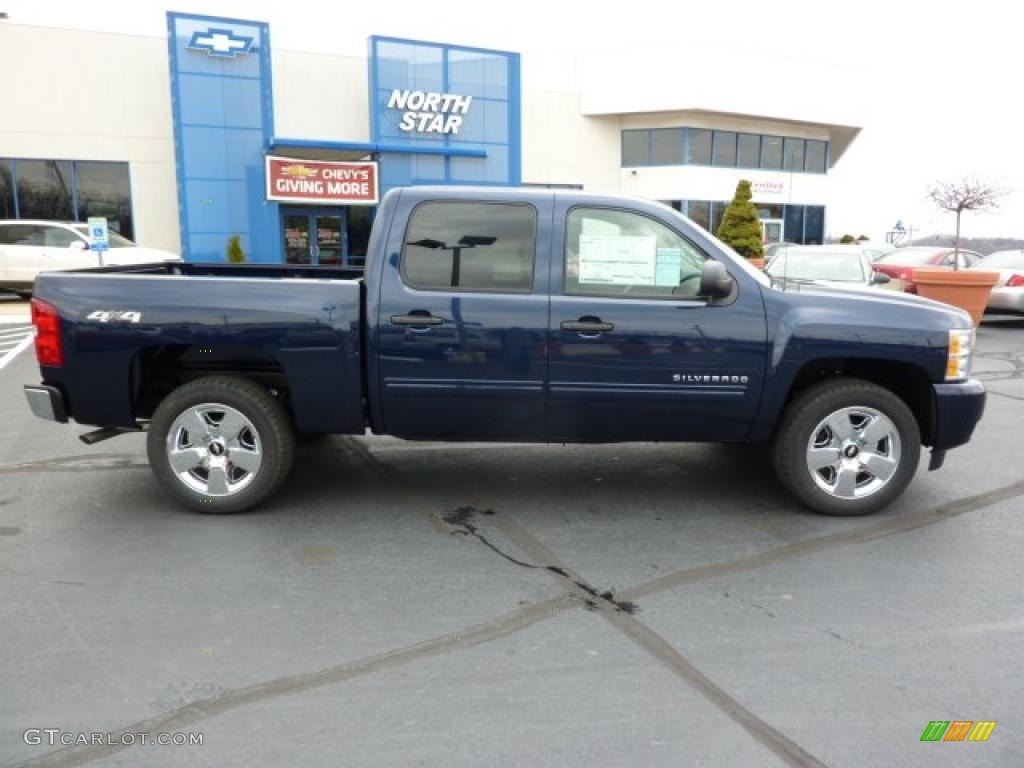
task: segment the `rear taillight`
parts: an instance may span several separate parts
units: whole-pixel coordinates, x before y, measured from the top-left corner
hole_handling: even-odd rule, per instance
[[[64,365],[64,360],[59,313],[54,306],[38,298],[32,298],[31,303],[31,310],[32,320],[35,330],[35,344],[37,359],[40,365],[54,367]]]
[[[1006,283],[1006,287],[1024,287],[1024,275],[1018,274],[1013,274]]]

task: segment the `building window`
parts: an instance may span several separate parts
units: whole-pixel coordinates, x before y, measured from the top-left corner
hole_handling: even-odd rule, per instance
[[[780,170],[782,167],[782,159],[783,141],[782,137],[774,136],[762,136],[761,147],[761,162],[760,167],[767,170]]]
[[[650,131],[650,165],[677,165],[683,163],[683,130],[676,128],[669,129],[656,129]]]
[[[706,230],[710,231],[711,222],[710,211],[710,202],[706,201],[691,201],[686,201],[686,215],[696,224]]]
[[[632,129],[622,131],[622,167],[653,165],[674,165],[685,164],[816,173],[826,173],[828,162],[828,141],[817,140],[692,128],[670,128],[666,129]]]
[[[804,147],[805,143],[803,139],[791,138],[785,138],[784,143],[784,170],[802,172],[804,169]]]
[[[796,205],[784,205],[784,233],[783,238],[785,242],[798,243],[803,243],[803,228],[804,206]]]
[[[20,217],[27,219],[44,219],[67,220],[73,219],[73,194],[72,190],[73,180],[70,161],[56,160],[17,160],[16,165],[18,206]]]
[[[813,245],[822,244],[824,241],[824,214],[825,210],[823,206],[805,206],[805,213],[804,238],[804,243]]]
[[[806,153],[804,171],[810,173],[817,173],[821,174],[826,172],[826,155],[827,141],[807,140],[806,145]]]
[[[650,156],[650,132],[645,130],[627,130],[622,132],[622,166],[643,166],[649,164]]]
[[[0,159],[0,219],[38,219],[49,220],[83,221],[92,216],[105,216],[112,230],[130,239],[134,236],[129,164],[116,162],[24,159]]]
[[[438,202],[420,204],[413,213],[406,234],[401,271],[404,282],[409,286],[425,290],[529,293],[532,289],[537,215],[533,206],[516,204]]]
[[[348,265],[364,267],[372,224],[372,208],[365,206],[350,206],[346,209],[347,229]]]
[[[132,211],[128,165],[123,163],[95,162],[77,161],[75,165],[77,189],[77,220],[84,221],[93,216],[101,216],[107,218],[109,227],[131,239],[133,235]]]
[[[737,165],[742,168],[746,168],[755,169],[759,167],[760,157],[760,135],[754,134],[739,134],[737,144]]]
[[[12,219],[16,218],[16,213],[14,205],[14,189],[13,178],[11,170],[11,161],[0,159],[0,219]]]
[[[725,167],[735,167],[737,163],[737,138],[736,133],[724,131],[715,131],[713,139],[713,165]]]
[[[687,158],[686,162],[690,164],[707,165],[711,165],[711,144],[712,134],[711,130],[689,128],[687,131]]]

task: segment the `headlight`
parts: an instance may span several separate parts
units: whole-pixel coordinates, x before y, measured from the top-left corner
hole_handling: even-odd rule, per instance
[[[949,330],[949,341],[946,374],[945,381],[958,381],[968,379],[970,372],[972,354],[975,336],[975,330]]]

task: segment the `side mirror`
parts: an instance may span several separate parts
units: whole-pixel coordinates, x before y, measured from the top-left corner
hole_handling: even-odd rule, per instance
[[[713,299],[724,298],[732,293],[735,282],[722,263],[709,259],[704,262],[701,277],[699,295]]]
[[[891,280],[890,276],[882,272],[875,271],[872,275],[871,282],[872,285],[881,285],[888,284]]]
[[[83,251],[88,250],[89,247],[87,243],[79,239],[76,239],[71,241],[68,247],[72,250],[77,251]]]

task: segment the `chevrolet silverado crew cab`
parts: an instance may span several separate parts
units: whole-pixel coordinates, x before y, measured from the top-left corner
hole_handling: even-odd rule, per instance
[[[890,292],[807,287],[784,291],[718,240],[666,206],[642,200],[536,189],[417,187],[390,191],[376,211],[365,272],[341,267],[181,263],[107,267],[39,275],[32,307],[42,384],[25,387],[31,409],[40,417],[100,427],[82,438],[89,443],[126,431],[146,429],[149,463],[163,489],[194,510],[217,513],[242,511],[268,498],[288,475],[297,434],[374,432],[412,440],[532,442],[705,441],[771,443],[779,480],[805,505],[824,514],[852,515],[876,511],[900,495],[918,469],[921,445],[931,447],[930,469],[939,468],[947,450],[968,441],[984,409],[985,388],[969,376],[974,331],[966,313],[925,299]]]

